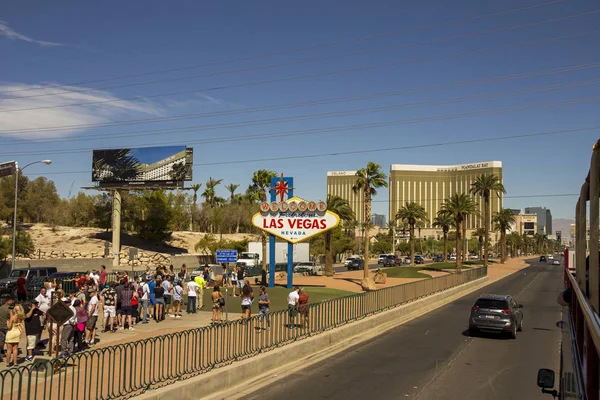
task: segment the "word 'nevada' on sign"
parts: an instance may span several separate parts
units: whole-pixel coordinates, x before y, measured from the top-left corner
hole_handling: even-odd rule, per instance
[[[326,210],[326,202],[308,202],[296,197],[294,197],[283,202],[265,203],[261,204],[261,212],[255,214],[252,219],[253,225],[262,230],[268,233],[278,237],[291,243],[296,243],[307,239],[318,234],[334,228],[339,224],[339,215]]]

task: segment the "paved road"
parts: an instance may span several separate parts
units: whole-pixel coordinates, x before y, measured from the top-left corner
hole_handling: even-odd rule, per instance
[[[488,399],[549,400],[548,395],[542,395],[536,384],[537,369],[545,367],[558,370],[560,330],[555,325],[561,318],[561,310],[556,301],[562,285],[561,267],[534,262],[531,267],[506,278],[386,333],[368,343],[355,346],[344,353],[307,367],[305,372],[295,374],[247,396],[243,399],[284,399],[288,400],[325,399],[399,399],[440,400],[448,399],[475,400]],[[491,336],[483,337],[469,337],[467,332],[469,311],[476,298],[483,292],[514,295],[519,303],[524,304],[524,331],[519,333],[516,340]]]
[[[343,272],[347,271],[347,268],[343,266],[338,266],[333,268],[335,272]],[[369,263],[369,269],[373,269],[382,268],[383,266],[379,264],[375,263],[371,263],[370,265]],[[425,259],[425,264],[421,264],[424,265],[430,264],[433,262],[429,259]],[[404,264],[401,266],[405,266]]]

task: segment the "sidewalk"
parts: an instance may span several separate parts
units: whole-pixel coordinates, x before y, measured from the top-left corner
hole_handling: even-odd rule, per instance
[[[182,313],[184,318],[178,319],[168,317],[160,323],[150,320],[148,324],[136,324],[134,331],[120,330],[113,332],[100,333],[104,322],[102,317],[98,319],[95,349],[154,337],[211,325],[212,312],[209,305],[205,304],[203,310],[193,314]],[[355,292],[360,291],[357,284],[350,281],[362,276],[362,271],[337,273],[335,278],[294,276],[294,284],[304,285],[315,284],[317,280],[324,286],[343,289]],[[492,283],[530,266],[525,262],[525,258],[508,259],[505,264],[491,264],[488,268],[488,284]],[[381,288],[414,281],[422,279],[400,278],[389,278],[385,285],[377,285]],[[228,320],[239,320],[241,316],[239,307],[229,307]],[[19,362],[23,363],[25,355],[26,339],[22,338],[20,349]],[[42,340],[48,341],[48,331],[43,331]],[[0,370],[7,368],[4,361],[0,366]],[[223,309],[222,318],[224,322],[227,317]],[[440,271],[439,275],[446,274]]]
[[[490,284],[515,273],[530,266],[526,261],[527,259],[531,260],[535,259],[531,256],[527,257],[510,258],[503,264],[498,263],[488,265],[488,280],[489,284]]]

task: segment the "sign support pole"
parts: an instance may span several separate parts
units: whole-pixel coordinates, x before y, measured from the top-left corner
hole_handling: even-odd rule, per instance
[[[288,249],[287,272],[287,287],[288,289],[292,288],[293,284],[293,252],[294,248],[292,243],[288,242]],[[289,190],[288,194],[288,198],[290,198],[294,197],[293,181],[289,183],[291,187]]]
[[[275,287],[275,269],[276,247],[275,235],[269,235],[269,272],[268,287]],[[276,194],[275,190],[270,190],[270,202],[276,201]]]

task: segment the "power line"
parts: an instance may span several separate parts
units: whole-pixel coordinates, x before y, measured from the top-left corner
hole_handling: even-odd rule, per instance
[[[524,195],[512,195],[514,196],[506,195],[501,196],[504,199],[529,198],[539,198],[562,197],[568,197],[579,196],[579,193],[561,193],[557,194],[546,194]],[[447,199],[437,198],[430,198],[428,199],[419,199],[418,202],[439,201],[444,201]],[[371,202],[378,203],[397,203],[401,201],[392,201],[388,200],[371,200]],[[364,203],[364,200],[346,200],[349,204],[358,203]],[[477,198],[480,196],[472,196]]]
[[[128,101],[137,101],[146,99],[177,95],[244,87],[254,86],[266,84],[328,76],[346,73],[365,71],[420,62],[430,61],[462,56],[489,52],[497,50],[515,48],[579,37],[600,33],[600,29],[586,32],[557,37],[488,48],[450,54],[446,55],[406,61],[395,63],[389,63],[371,66],[327,72],[282,78],[237,84],[208,88],[151,95],[140,96],[118,99],[114,99],[83,103],[64,104],[49,106],[33,107],[17,109],[0,109],[1,113],[10,112],[31,111],[45,109],[52,109],[68,107],[78,107]]]
[[[584,81],[542,87],[492,93],[483,95],[467,96],[448,99],[413,103],[406,103],[376,107],[305,115],[236,122],[230,123],[185,127],[165,130],[163,129],[132,132],[122,132],[88,136],[74,139],[70,138],[48,139],[32,142],[26,140],[16,141],[4,141],[0,143],[4,145],[20,145],[24,144],[33,145],[41,143],[67,142],[76,142],[119,137],[119,138],[169,134],[250,126],[299,121],[350,115],[355,115],[409,108],[456,103],[475,100],[481,100],[519,94],[547,91],[572,87],[584,86],[600,83],[600,79]],[[208,138],[190,143],[214,143],[262,138],[270,138],[276,136],[292,136],[297,135],[298,131],[252,135]],[[63,149],[61,153],[74,153],[95,150],[92,148]],[[321,128],[316,130],[307,130],[311,133],[325,131],[329,128]],[[36,154],[45,154],[46,151],[41,151]],[[28,153],[15,153],[17,154],[32,154]],[[308,131],[304,130],[299,133]]]
[[[318,49],[353,43],[368,41],[385,37],[426,30],[448,26],[512,13],[534,9],[566,2],[568,0],[557,0],[553,1],[517,8],[504,11],[476,16],[453,21],[407,29],[397,30],[375,35],[305,47],[268,53],[257,55],[237,58],[226,60],[167,69],[100,79],[79,81],[65,84],[32,88],[22,89],[0,92],[0,94],[4,94],[37,90],[44,89],[65,87],[86,84],[119,80],[180,71],[204,67],[221,65],[243,61],[246,61]]]
[[[205,144],[210,143],[237,142],[245,140],[269,139],[286,137],[312,135],[319,133],[344,131],[398,125],[419,123],[445,120],[476,116],[489,115],[506,112],[519,111],[551,107],[559,105],[566,105],[597,101],[600,100],[600,96],[594,97],[558,102],[536,104],[524,106],[508,108],[485,110],[473,112],[411,119],[385,121],[381,122],[366,124],[359,124],[336,127],[299,130],[267,134],[262,134],[242,136],[237,136],[225,138],[215,138],[196,141],[187,141],[183,144]],[[86,152],[94,150],[93,148],[87,148],[85,149],[71,149],[51,151],[43,150],[37,151],[0,153],[0,156],[4,156],[44,154],[69,154]],[[160,145],[172,145],[178,143],[175,141],[169,141],[140,147],[150,147]]]
[[[437,90],[457,88],[468,86],[543,76],[600,67],[600,62],[592,63],[528,73],[467,81],[392,91],[374,93],[362,95],[338,97],[319,100],[312,100],[300,102],[241,109],[203,113],[186,114],[182,115],[165,117],[130,120],[92,124],[67,125],[42,128],[27,128],[16,130],[0,130],[0,135],[31,132],[51,132],[65,130],[71,130],[79,128],[95,128],[148,123],[156,123],[187,119],[215,117],[236,114],[241,114],[310,106],[384,97]],[[129,132],[129,133],[150,132],[157,130]]]
[[[535,133],[496,137],[434,143],[417,145],[413,145],[362,150],[313,154],[293,156],[288,156],[254,159],[215,162],[207,163],[194,163],[193,166],[209,166],[231,164],[253,163],[258,162],[277,161],[326,157],[372,153],[435,147],[478,143],[507,140],[571,133],[599,130],[600,126],[595,126],[591,127],[577,128],[572,129],[546,132],[539,132]],[[91,170],[82,170],[80,171],[67,171],[39,173],[38,174],[32,173],[32,175],[78,174],[91,173]]]
[[[220,71],[197,75],[164,79],[151,81],[117,85],[94,88],[88,88],[80,90],[72,90],[50,93],[45,93],[28,96],[4,97],[2,100],[35,98],[60,95],[64,94],[83,93],[94,91],[151,85],[161,83],[174,82],[200,78],[262,70],[280,67],[296,65],[326,60],[336,59],[392,50],[406,48],[428,44],[451,41],[461,39],[487,35],[494,33],[504,32],[512,30],[520,29],[582,17],[600,13],[600,9],[588,12],[525,24],[490,30],[448,37],[446,36],[423,41],[415,42],[353,52],[319,57],[315,57],[307,59],[274,64],[263,66],[252,67],[228,71]]]

